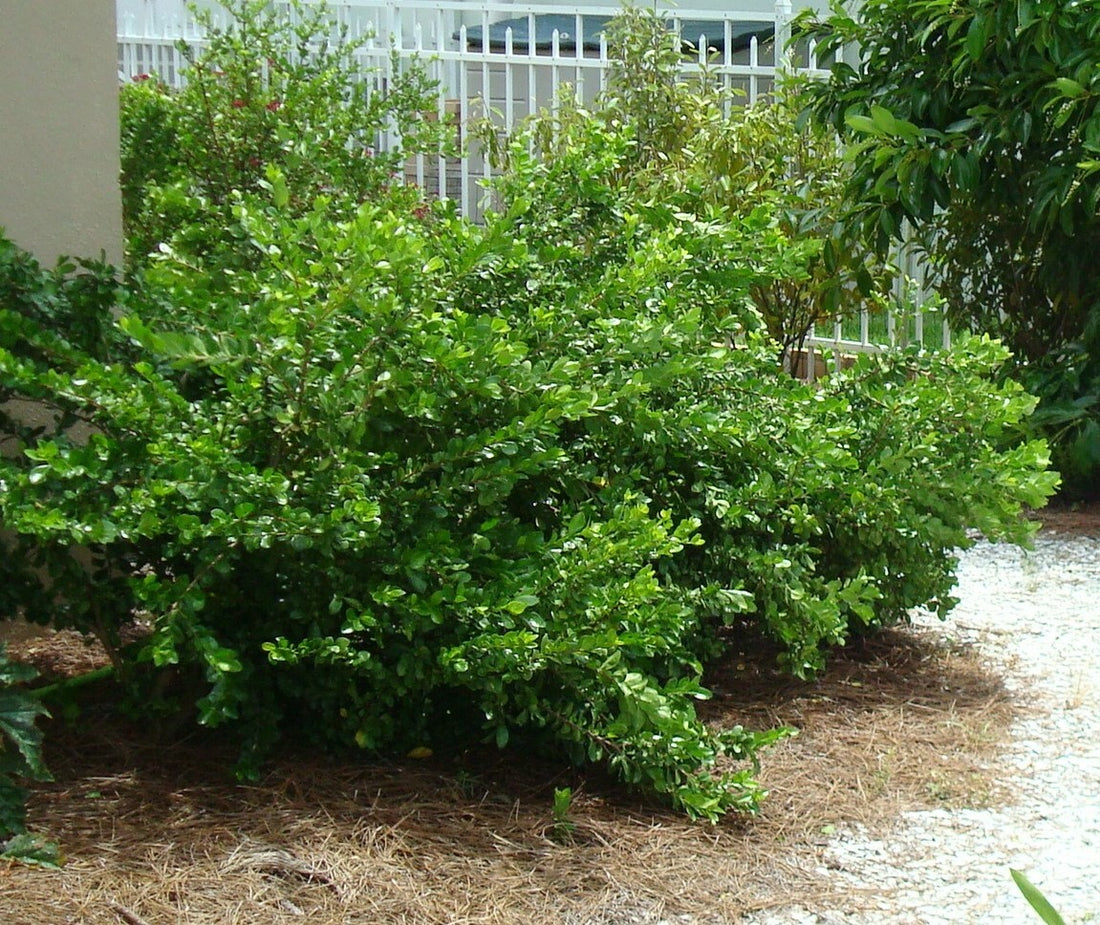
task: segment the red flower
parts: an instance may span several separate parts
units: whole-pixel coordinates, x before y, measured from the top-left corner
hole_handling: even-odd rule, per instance
[[[136,82],[140,82],[148,80],[151,78],[151,75],[147,73],[141,73],[132,76],[132,81]]]
[[[429,208],[427,204],[420,204],[413,209],[413,216],[419,220],[423,220],[429,215]]]
[[[233,108],[238,109],[243,109],[246,105],[245,101],[241,99],[234,99],[231,104]]]
[[[267,103],[265,108],[270,112],[274,112],[281,108],[282,103],[278,100],[273,100]]]

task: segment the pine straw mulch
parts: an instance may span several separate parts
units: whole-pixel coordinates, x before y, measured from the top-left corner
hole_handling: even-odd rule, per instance
[[[58,874],[16,866],[0,869],[0,920],[11,925],[221,923],[523,923],[630,923],[639,915],[689,915],[694,922],[735,922],[743,912],[786,902],[794,895],[813,908],[839,905],[819,876],[821,844],[838,825],[851,821],[882,830],[906,807],[982,805],[995,798],[987,766],[1010,721],[1012,707],[999,681],[970,651],[927,629],[890,631],[833,655],[827,674],[808,684],[774,672],[767,651],[736,654],[707,679],[717,696],[705,706],[708,721],[757,728],[788,725],[800,731],[764,754],[761,780],[772,792],[760,817],[700,825],[633,797],[611,781],[505,751],[382,765],[284,755],[254,787],[227,782],[234,747],[189,730],[181,740],[132,726],[108,709],[89,708],[74,727],[55,720],[46,737],[54,782],[35,786],[30,806],[32,827],[60,841],[68,861]],[[14,643],[12,652],[57,673],[88,669],[97,657],[69,633]],[[550,809],[555,786],[574,788],[572,840],[557,841]]]

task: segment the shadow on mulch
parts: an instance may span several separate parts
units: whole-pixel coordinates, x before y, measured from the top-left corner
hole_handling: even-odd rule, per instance
[[[808,684],[775,672],[765,652],[734,654],[707,678],[716,698],[703,706],[707,720],[721,726],[791,726],[800,732],[766,752],[760,779],[772,792],[760,816],[707,826],[638,800],[606,778],[509,751],[475,751],[456,759],[367,764],[305,755],[283,756],[256,785],[235,785],[227,779],[236,754],[232,744],[197,731],[167,743],[105,709],[87,713],[78,726],[50,728],[48,757],[56,781],[36,786],[29,808],[33,827],[60,841],[69,861],[60,874],[15,867],[0,871],[0,920],[13,925],[60,923],[365,923],[623,923],[687,913],[696,922],[736,922],[742,913],[799,898],[819,909],[838,903],[815,873],[823,840],[844,822],[886,828],[906,807],[981,805],[995,797],[986,766],[1012,716],[1004,690],[971,652],[928,630],[893,630],[833,655],[826,675]],[[572,836],[555,829],[551,808],[554,788],[573,787]]]
[[[1100,500],[1066,503],[1054,502],[1030,516],[1040,521],[1044,532],[1100,538]]]

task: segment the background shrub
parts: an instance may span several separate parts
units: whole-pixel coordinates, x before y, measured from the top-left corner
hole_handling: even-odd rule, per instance
[[[384,88],[360,65],[355,53],[370,37],[349,40],[346,27],[336,27],[326,5],[294,1],[277,9],[265,0],[225,0],[226,26],[218,26],[209,10],[192,10],[207,36],[201,54],[182,40],[179,47],[186,62],[182,89],[170,89],[153,75],[138,75],[121,90],[121,144],[123,201],[128,260],[137,267],[154,248],[182,233],[180,245],[195,249],[223,248],[230,255],[247,252],[231,208],[238,195],[259,189],[270,166],[279,167],[287,185],[288,205],[298,211],[308,210],[319,195],[350,211],[381,194],[405,196],[411,209],[420,201],[416,190],[392,184],[409,154],[445,151],[451,126],[433,118],[438,105],[434,87],[420,67],[403,67],[396,61]],[[395,134],[400,143],[380,144],[383,133]]]
[[[833,128],[802,118],[801,80],[790,76],[780,81],[765,104],[749,105],[740,91],[725,90],[706,66],[688,71],[682,42],[654,11],[627,7],[609,29],[613,62],[606,91],[596,105],[607,121],[621,124],[634,138],[625,179],[652,188],[651,195],[666,195],[673,190],[716,208],[726,217],[747,217],[760,207],[799,253],[799,268],[755,282],[749,295],[785,355],[800,349],[815,325],[825,325],[843,317],[881,309],[896,270],[845,221],[847,184],[854,169]],[[553,143],[542,147],[552,157]]]

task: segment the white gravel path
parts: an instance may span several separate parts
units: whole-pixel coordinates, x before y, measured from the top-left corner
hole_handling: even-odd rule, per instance
[[[959,571],[958,606],[941,631],[978,643],[984,656],[1003,673],[1006,685],[1028,705],[1014,726],[997,775],[1015,796],[1009,804],[981,810],[937,809],[905,813],[888,835],[876,839],[853,827],[841,829],[826,847],[821,873],[830,887],[858,894],[858,911],[809,909],[792,905],[745,917],[745,925],[973,925],[1037,925],[1040,921],[1015,888],[1008,869],[1019,868],[1043,891],[1069,924],[1100,920],[1100,539],[1051,535],[1038,538],[1033,551],[982,543],[963,555]]]

